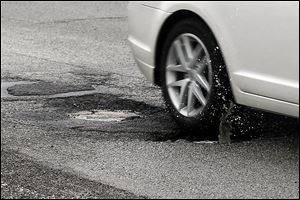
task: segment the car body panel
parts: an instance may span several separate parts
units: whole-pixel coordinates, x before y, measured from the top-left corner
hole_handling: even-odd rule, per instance
[[[168,18],[171,13],[168,13],[164,11],[144,5],[139,2],[130,2],[128,6],[129,13],[128,16],[130,22],[129,27],[130,34],[128,38],[131,47],[135,55],[135,59],[140,69],[146,77],[146,78],[152,82],[154,81],[154,52],[156,44],[156,38],[158,37],[159,31],[164,21]]]
[[[142,71],[150,81],[154,82],[155,50],[158,34],[160,30],[167,18],[177,11],[182,10],[188,10],[200,16],[208,25],[214,34],[222,52],[227,68],[234,97],[237,103],[249,106],[289,115],[299,117],[299,2],[235,2],[228,2],[188,1],[176,2],[162,1],[152,2],[142,1],[129,4],[138,5],[149,11],[148,14],[141,17],[134,22],[130,20],[130,24],[135,24],[136,27],[131,27],[129,38],[140,37],[141,46],[147,46],[150,53],[146,55],[147,59],[142,56],[136,55],[137,60],[149,66]],[[141,28],[141,24],[146,24],[147,28],[143,34],[135,34],[132,30]],[[136,15],[142,11],[133,9]]]

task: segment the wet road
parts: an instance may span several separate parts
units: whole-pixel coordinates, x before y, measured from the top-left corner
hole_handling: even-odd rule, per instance
[[[1,2],[1,198],[203,198],[299,198],[299,143],[292,142],[299,131],[297,120],[266,114],[260,114],[262,121],[256,123],[247,134],[256,135],[254,140],[234,140],[230,145],[200,142],[201,139],[179,129],[165,111],[159,88],[148,83],[138,70],[131,54],[127,41],[128,30],[127,25],[126,2]],[[85,120],[74,117],[78,113],[97,114],[108,111],[120,111],[131,114],[129,118],[114,121],[104,120]],[[243,113],[251,112],[243,109]],[[242,132],[243,127],[236,132]]]

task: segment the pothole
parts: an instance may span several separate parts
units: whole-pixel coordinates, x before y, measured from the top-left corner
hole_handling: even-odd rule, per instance
[[[42,96],[51,95],[53,96],[58,94],[62,96],[75,95],[71,92],[75,93],[76,96],[78,92],[84,93],[82,92],[88,92],[88,94],[91,92],[95,92],[93,87],[89,85],[77,85],[61,83],[41,82],[31,82],[31,84],[23,84],[22,82],[18,82],[18,84],[14,84],[9,86],[7,90],[10,95],[17,96]]]
[[[45,82],[41,82],[37,81],[38,82],[24,81],[1,81],[1,98],[5,97],[28,96],[47,96],[50,98],[60,98],[76,96],[81,96],[93,94],[98,92],[100,91],[95,90],[94,86],[86,85],[74,85],[54,83]]]
[[[1,98],[6,97],[13,97],[14,95],[9,94],[8,89],[8,88],[18,85],[26,85],[33,84],[36,82],[25,81],[9,82],[1,81]]]
[[[142,117],[136,113],[131,112],[127,111],[118,111],[98,110],[94,110],[92,111],[82,111],[75,113],[70,114],[68,115],[72,118],[83,120],[97,121],[104,122],[118,122],[130,119],[138,118]]]

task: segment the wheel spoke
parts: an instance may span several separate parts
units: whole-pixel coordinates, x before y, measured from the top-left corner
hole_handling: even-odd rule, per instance
[[[189,117],[189,115],[193,109],[194,103],[194,96],[191,86],[189,88],[188,94],[187,109],[187,114]]]
[[[201,88],[199,88],[195,83],[194,85],[193,83],[192,88],[193,93],[195,96],[199,101],[202,105],[206,105],[207,102],[206,101],[205,97],[203,95]]]
[[[205,77],[199,74],[195,74],[195,78],[196,80],[205,90],[209,92],[210,91],[210,87],[208,82]]]
[[[183,42],[187,55],[187,56],[189,60],[193,59],[193,54],[191,45],[189,37],[185,36],[183,38]]]
[[[179,99],[180,100],[179,109],[180,110],[185,107],[185,101],[189,86],[188,88],[188,85],[189,81],[186,81],[182,86],[180,90],[180,94]]]
[[[181,42],[182,41],[178,40],[174,42],[176,53],[179,59],[179,61],[184,68],[186,68],[186,64],[187,62],[184,55]]]
[[[190,80],[188,79],[184,79],[182,80],[176,81],[168,84],[168,87],[182,87],[187,84]]]
[[[169,65],[167,68],[167,70],[177,72],[187,72],[187,70],[181,65]]]

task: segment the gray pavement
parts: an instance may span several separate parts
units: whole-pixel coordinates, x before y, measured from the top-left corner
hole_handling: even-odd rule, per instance
[[[1,88],[5,88],[1,92],[1,198],[299,198],[299,144],[294,142],[299,130],[298,120],[265,114],[264,124],[251,129],[255,134],[255,140],[235,140],[229,145],[214,143],[196,143],[200,139],[185,131],[181,131],[165,111],[159,88],[146,81],[137,68],[127,42],[127,2],[9,2],[1,1]],[[136,113],[141,117],[129,118],[120,122],[105,122],[80,120],[70,117],[76,112],[103,110],[107,111],[126,110]],[[26,84],[11,85],[24,80]]]

